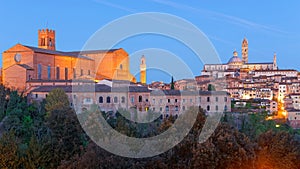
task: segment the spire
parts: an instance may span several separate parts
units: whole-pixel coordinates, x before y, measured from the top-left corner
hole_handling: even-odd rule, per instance
[[[274,53],[273,62],[273,66],[276,71],[278,69],[277,62],[277,55],[275,51]]]
[[[144,84],[146,84],[146,59],[144,55],[141,57],[140,72],[140,82]]]

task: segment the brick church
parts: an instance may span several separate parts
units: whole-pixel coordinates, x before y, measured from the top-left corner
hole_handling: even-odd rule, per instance
[[[38,31],[38,47],[34,47],[20,44],[18,44],[3,52],[3,61],[2,78],[3,84],[9,87],[20,90],[25,91],[27,90],[26,83],[30,83],[30,81],[38,81],[42,82],[53,81],[65,81],[77,79],[92,80],[112,79],[117,80],[126,80],[134,82],[136,81],[135,77],[130,73],[129,66],[129,57],[127,52],[123,49],[97,50],[65,52],[56,50],[55,31],[47,29]]]

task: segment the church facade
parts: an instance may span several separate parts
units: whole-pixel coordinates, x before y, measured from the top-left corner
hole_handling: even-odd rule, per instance
[[[216,78],[220,78],[224,77],[228,75],[236,76],[239,72],[262,71],[273,70],[278,70],[276,58],[276,54],[274,54],[273,60],[272,62],[258,63],[249,63],[248,60],[248,41],[245,37],[242,42],[242,58],[239,57],[237,51],[234,51],[232,56],[227,63],[223,64],[205,64],[201,74],[211,76]]]
[[[3,57],[2,80],[5,86],[19,90],[26,91],[26,83],[30,83],[32,81],[65,81],[77,79],[91,80],[95,81],[105,79],[126,80],[134,82],[136,81],[134,77],[130,72],[129,65],[129,57],[127,52],[123,48],[118,49],[102,50],[81,51],[65,52],[56,50],[55,31],[47,29],[38,31],[38,47],[35,47],[18,44],[3,52]]]

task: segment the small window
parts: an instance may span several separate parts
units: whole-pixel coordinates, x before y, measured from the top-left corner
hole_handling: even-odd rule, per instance
[[[123,65],[121,63],[120,65],[120,70],[124,69],[123,68]]]
[[[179,102],[177,101],[179,100],[175,99],[175,103]]]
[[[178,112],[178,106],[175,106],[175,111]]]
[[[219,99],[218,98],[217,96],[215,99],[217,103]]]
[[[126,97],[122,96],[121,101],[123,103],[125,103],[125,98]]]
[[[170,111],[169,110],[169,106],[166,106],[165,109],[166,112]]]
[[[80,75],[83,76],[83,69],[81,69]]]
[[[101,95],[99,98],[99,103],[103,103],[103,97]]]
[[[140,94],[139,98],[139,102],[142,102],[142,96]]]
[[[218,105],[216,105],[215,109],[216,107],[216,111],[218,111]]]
[[[118,103],[118,97],[114,97],[114,103]]]
[[[88,75],[90,75],[90,70],[88,70]]]
[[[73,77],[75,80],[76,76],[76,70],[77,69],[73,68]]]
[[[35,97],[38,98],[38,94],[36,94]]]
[[[168,103],[170,103],[170,99],[168,99]]]
[[[210,111],[210,106],[208,104],[207,109],[207,111]]]
[[[185,111],[185,106],[184,107],[183,105],[182,110]]]
[[[111,103],[111,98],[108,96],[106,99],[106,103]]]
[[[207,97],[207,102],[210,102],[210,97]]]
[[[193,99],[190,99],[190,103],[194,102],[193,101]]]
[[[134,103],[134,96],[131,97],[131,102]]]

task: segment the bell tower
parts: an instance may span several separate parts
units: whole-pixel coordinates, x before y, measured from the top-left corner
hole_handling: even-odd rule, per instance
[[[56,50],[55,45],[56,44],[55,41],[55,31],[50,29],[51,30],[47,29],[41,29],[43,30],[38,30],[38,47],[41,48],[51,50]]]
[[[244,37],[242,44],[242,59],[243,63],[248,63],[248,40],[245,38]]]
[[[144,55],[141,57],[140,72],[140,81],[142,84],[146,84],[146,59]]]
[[[277,57],[276,53],[274,53],[273,62],[273,70],[277,70],[278,69],[277,62]]]

